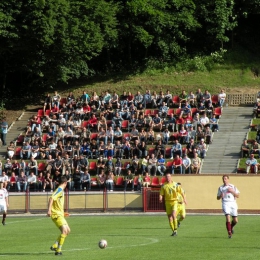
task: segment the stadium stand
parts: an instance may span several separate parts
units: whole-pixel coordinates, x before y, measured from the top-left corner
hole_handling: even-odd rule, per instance
[[[63,97],[59,100],[58,108],[53,101],[51,109],[44,108],[37,111],[36,115],[37,119],[36,126],[29,137],[29,151],[36,161],[38,172],[43,172],[45,177],[48,171],[53,177],[55,170],[62,174],[67,171],[72,182],[71,189],[73,191],[73,181],[75,176],[78,172],[82,175],[87,168],[93,176],[97,175],[93,183],[98,182],[100,177],[98,173],[98,161],[103,153],[104,164],[100,167],[106,171],[114,171],[116,154],[122,154],[122,174],[125,175],[125,170],[129,168],[133,170],[132,165],[132,161],[135,154],[140,162],[136,174],[142,173],[140,165],[145,153],[139,152],[141,148],[140,145],[141,141],[145,142],[148,155],[151,156],[155,151],[155,147],[160,139],[162,141],[166,151],[165,156],[167,172],[172,166],[171,151],[173,143],[177,139],[181,142],[183,155],[186,151],[186,138],[181,138],[180,130],[183,126],[186,130],[190,130],[186,119],[186,109],[183,105],[188,98],[184,96],[173,95],[172,102],[167,102],[162,92],[159,97],[153,96],[145,96],[147,103],[153,105],[152,109],[142,108],[144,97],[140,98],[138,94],[131,96],[126,100],[121,100],[116,104],[112,103],[114,99],[113,95],[107,92],[104,96],[97,97],[93,94],[87,102],[83,97],[74,98],[70,93],[67,98]],[[162,137],[164,129],[169,128],[167,122],[172,113],[176,121],[177,128],[170,132],[169,137],[169,142],[165,143]],[[123,153],[115,153],[114,134],[115,129],[114,126],[119,126],[120,130],[124,131],[122,139],[119,139],[118,149]],[[16,158],[19,158],[21,149],[25,149],[23,144],[25,133],[17,138],[15,153]],[[218,106],[217,95],[213,95],[214,99],[210,103],[214,105],[213,113],[220,117],[222,113],[222,108]],[[106,127],[102,138],[97,128],[98,122],[103,115],[106,120]],[[115,187],[122,187],[124,179],[123,176],[114,176]],[[163,181],[159,177],[155,176],[152,180],[151,186],[156,187],[162,185]],[[189,108],[193,116],[198,111],[198,104],[191,104],[196,107]],[[154,129],[153,139],[148,138],[148,132],[152,126]],[[159,116],[163,127],[153,127],[158,123],[154,122]],[[141,132],[137,130],[143,129],[147,135],[138,136]],[[150,122],[143,119],[144,116],[152,116]],[[136,126],[138,122],[138,127],[129,129],[129,125]],[[83,128],[87,129],[88,136],[83,132]],[[161,117],[163,111],[165,111],[165,116]],[[195,126],[195,122],[190,122],[191,125]],[[201,130],[206,131],[203,125]],[[38,127],[39,133],[35,132]],[[196,122],[196,126],[200,123]],[[112,129],[108,128],[112,125]],[[108,160],[110,156],[112,160]]]

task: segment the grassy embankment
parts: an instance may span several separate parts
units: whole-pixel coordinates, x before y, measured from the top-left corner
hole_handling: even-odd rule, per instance
[[[134,93],[139,90],[144,93],[146,89],[159,92],[162,88],[162,90],[170,89],[173,94],[179,94],[183,88],[188,92],[192,90],[194,91],[200,88],[203,90],[208,89],[213,94],[218,93],[221,88],[224,88],[227,93],[234,92],[257,92],[260,81],[260,78],[254,75],[255,70],[260,70],[260,63],[256,56],[244,50],[238,49],[226,53],[224,61],[220,64],[216,64],[208,71],[203,71],[189,72],[176,69],[176,67],[185,67],[185,65],[177,65],[174,67],[165,67],[161,69],[148,68],[141,73],[112,74],[107,76],[99,77],[101,76],[95,77],[89,80],[81,80],[76,83],[72,83],[65,87],[62,92],[67,95],[68,91],[74,91],[74,93],[80,95],[83,89],[87,90],[88,94],[95,90],[98,94],[108,89],[111,91],[116,91],[119,95],[124,91],[130,91]]]

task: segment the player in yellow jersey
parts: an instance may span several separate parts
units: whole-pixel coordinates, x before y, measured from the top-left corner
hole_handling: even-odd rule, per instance
[[[67,178],[63,175],[60,180],[60,184],[56,190],[53,193],[49,200],[47,217],[48,215],[52,220],[59,229],[60,229],[61,233],[54,244],[52,245],[50,249],[54,251],[55,251],[55,255],[62,255],[61,249],[66,237],[70,232],[70,228],[67,222],[64,217],[64,189],[66,188],[67,182]]]
[[[186,203],[185,197],[183,193],[182,195],[181,188],[177,183],[172,181],[172,175],[168,172],[166,175],[166,181],[161,188],[160,192],[159,201],[161,203],[163,202],[163,198],[165,202],[166,212],[166,213],[168,217],[170,226],[172,230],[173,231],[172,236],[177,236],[177,230],[178,224],[177,220],[178,200],[178,194],[179,192],[182,196],[185,203]]]
[[[181,192],[179,193],[178,191],[178,206],[177,213],[178,227],[180,227],[180,222],[183,221],[186,216],[186,208],[185,206],[187,202],[186,201],[186,196],[185,192],[181,186],[181,183],[176,183],[179,185]],[[185,197],[185,201],[184,203],[184,199]]]

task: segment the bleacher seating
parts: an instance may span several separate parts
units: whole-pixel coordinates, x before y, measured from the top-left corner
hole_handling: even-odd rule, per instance
[[[172,102],[169,108],[167,114],[168,118],[173,113],[176,119],[177,128],[177,132],[171,132],[169,142],[167,145],[165,143],[165,153],[166,165],[168,172],[171,167],[172,163],[171,158],[171,147],[175,140],[180,138],[180,135],[178,131],[185,122],[185,120],[181,116],[183,110],[179,107],[180,99],[178,95],[173,95]],[[133,145],[133,141],[131,139],[131,135],[128,131],[129,120],[122,120],[121,130],[125,131],[123,134],[122,143],[129,139],[131,145]],[[20,158],[20,152],[21,148],[24,138],[24,134],[21,134],[16,141],[16,147],[15,154],[16,158]],[[37,111],[38,123],[41,124],[43,117],[47,115],[53,117],[50,109],[43,110],[42,108]],[[93,159],[89,158],[89,172],[93,175],[97,175],[97,159]],[[143,110],[144,115],[149,115],[153,117],[158,114],[159,116],[159,107],[153,107],[152,109],[148,108]],[[151,156],[155,151],[155,146],[157,143],[157,139],[155,138],[155,142],[153,144],[146,141],[148,155]],[[217,95],[212,95],[212,101],[216,107],[215,107],[214,112],[219,118],[222,113],[222,109],[219,107],[217,107],[217,102],[215,102]],[[165,180],[160,178],[156,176],[152,178],[152,182],[151,186],[156,187],[160,186]],[[126,170],[126,166],[132,164],[131,159],[126,158],[122,158],[122,174],[125,174]],[[39,160],[38,167],[39,172],[45,171],[46,166],[45,159],[37,158]],[[90,142],[93,140],[98,140],[98,134],[97,129],[89,129],[92,131],[90,135]],[[115,187],[120,187],[123,185],[123,181],[122,176],[119,176],[116,181]],[[85,127],[88,128],[88,124],[85,118],[82,116],[81,128]],[[43,133],[41,139],[47,143],[47,134],[45,129]],[[61,98],[60,103],[60,109],[63,104],[67,104],[67,98]],[[164,134],[158,129],[154,129],[155,133],[155,137]],[[109,118],[106,122],[108,127],[112,125],[113,120]],[[193,116],[198,110],[195,106],[191,110]],[[73,144],[75,139],[80,139],[75,135],[71,139]],[[183,144],[183,153],[187,152],[186,151],[186,144]],[[98,118],[103,111],[98,111],[96,114]],[[166,127],[167,118],[166,118],[162,120],[165,121],[163,125]],[[139,158],[139,165],[141,165],[141,158]],[[140,167],[139,166],[138,173],[141,173]],[[62,158],[64,155],[64,151],[61,154]],[[142,113],[142,112],[137,110],[137,113]],[[55,157],[55,153],[51,153],[54,157]],[[74,105],[77,103],[73,103]],[[158,137],[158,141],[160,138]],[[114,160],[115,163],[115,157]]]
[[[243,144],[241,144],[241,157],[238,164],[237,173],[247,173],[246,168],[246,163],[247,159],[249,159],[250,154],[254,154],[255,155],[254,157],[255,159],[258,158],[257,162],[260,166],[259,161],[260,163],[260,157],[258,151],[253,151],[252,148],[254,142],[257,141],[258,145],[260,140],[258,139],[257,138],[257,131],[260,130],[258,122],[259,119],[254,118],[254,120],[253,117],[249,126],[249,130],[248,135],[250,134],[250,138],[249,140],[248,138],[244,140]],[[249,172],[250,173],[254,173],[254,168],[255,167],[251,166]],[[248,147],[248,150],[243,148],[245,148],[245,143],[244,143],[245,141]],[[260,170],[260,169],[259,165],[258,168],[258,174]],[[254,138],[255,139],[250,139],[252,138]],[[254,113],[253,116],[254,117]]]

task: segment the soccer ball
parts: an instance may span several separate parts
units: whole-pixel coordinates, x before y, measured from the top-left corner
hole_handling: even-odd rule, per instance
[[[101,240],[100,240],[98,244],[101,249],[105,249],[107,246],[107,241],[103,239]]]

